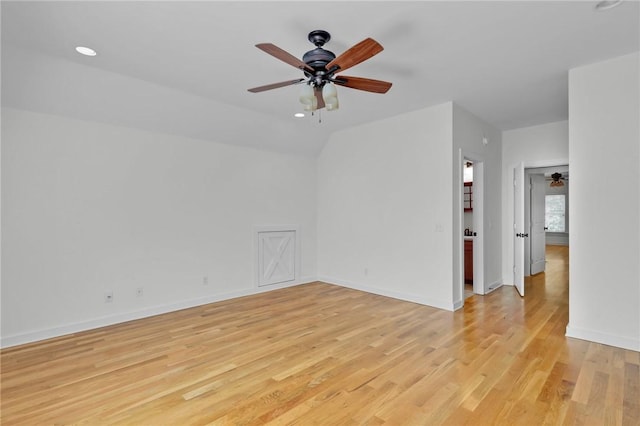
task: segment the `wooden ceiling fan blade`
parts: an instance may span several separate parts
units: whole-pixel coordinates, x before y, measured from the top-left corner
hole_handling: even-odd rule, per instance
[[[249,92],[256,93],[274,89],[291,85],[297,84],[305,80],[304,78],[300,78],[298,79],[292,80],[275,83],[248,89]]]
[[[377,93],[385,93],[392,87],[392,83],[384,81],[372,79],[357,77],[353,77],[340,75],[335,77],[334,83],[339,85],[355,89],[360,90]]]
[[[371,38],[368,38],[353,46],[327,64],[326,69],[329,70],[336,68],[340,70],[345,70],[358,64],[368,59],[381,52],[384,48],[379,43]]]
[[[263,43],[254,45],[258,48],[280,60],[286,63],[302,70],[305,70],[310,72],[314,72],[313,68],[312,68],[304,62],[291,54],[273,44],[269,43]]]

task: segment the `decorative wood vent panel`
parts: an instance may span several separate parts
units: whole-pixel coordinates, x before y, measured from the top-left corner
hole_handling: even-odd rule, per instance
[[[297,239],[297,229],[290,227],[264,227],[260,228],[256,228],[257,264],[257,282],[258,286],[263,286],[296,280],[296,267],[298,254]]]

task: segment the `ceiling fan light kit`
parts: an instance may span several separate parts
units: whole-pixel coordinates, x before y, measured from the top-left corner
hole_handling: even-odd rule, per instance
[[[305,83],[300,93],[299,100],[305,111],[314,111],[325,108],[329,111],[337,110],[339,106],[336,85],[374,93],[385,93],[391,88],[392,83],[384,81],[358,77],[350,77],[336,74],[354,66],[374,56],[382,51],[383,47],[375,40],[368,38],[353,46],[337,57],[334,53],[323,48],[324,44],[328,42],[331,38],[330,34],[323,30],[315,30],[308,33],[308,40],[316,46],[316,48],[306,52],[300,60],[282,49],[270,43],[256,44],[258,48],[280,60],[303,71],[305,77],[298,79],[280,82],[248,89],[251,93],[256,93],[296,84]]]

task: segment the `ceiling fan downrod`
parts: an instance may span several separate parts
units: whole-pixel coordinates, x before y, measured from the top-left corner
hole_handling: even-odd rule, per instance
[[[333,75],[325,66],[335,59],[336,55],[332,52],[325,49],[322,46],[330,40],[331,36],[327,31],[321,30],[316,30],[309,33],[308,40],[317,47],[305,53],[302,58],[303,62],[313,69],[313,73],[305,69],[304,71],[308,78],[312,78],[314,83],[317,87],[321,87],[325,84],[325,80]]]

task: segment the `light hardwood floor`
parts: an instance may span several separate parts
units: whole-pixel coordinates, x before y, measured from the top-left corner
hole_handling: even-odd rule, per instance
[[[488,295],[468,298],[464,310],[449,312],[330,285],[316,283],[218,303],[33,344],[2,350],[1,419],[5,425],[58,424],[130,424],[141,425],[236,424],[264,424],[473,425],[640,424],[640,353],[564,337],[568,316],[567,247],[549,247],[547,272],[526,281],[526,298],[522,299],[512,287],[503,287]]]

